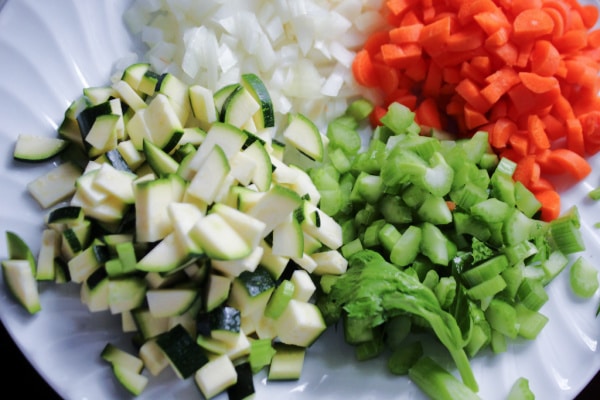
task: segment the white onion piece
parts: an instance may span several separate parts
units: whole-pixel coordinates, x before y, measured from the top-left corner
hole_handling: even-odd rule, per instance
[[[288,112],[301,112],[314,121],[323,133],[329,121],[344,112],[349,102],[358,96],[374,99],[374,93],[358,85],[352,76],[351,65],[357,50],[372,31],[384,28],[385,21],[379,12],[384,0],[207,0],[199,2],[192,0],[135,0],[123,16],[132,34],[137,35],[148,48],[144,58],[151,63],[156,73],[172,72],[188,84],[198,84],[214,91],[230,83],[239,82],[241,74],[251,72],[258,74],[264,81],[272,98],[277,119],[281,120]]]

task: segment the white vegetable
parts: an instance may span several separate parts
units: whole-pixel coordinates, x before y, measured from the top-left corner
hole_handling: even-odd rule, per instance
[[[245,1],[222,1],[216,0],[197,2],[182,0],[135,0],[124,15],[131,32],[139,37],[148,47],[145,56],[157,72],[172,72],[189,84],[197,84],[214,91],[228,84],[238,82],[242,73],[253,72],[262,77],[272,97],[277,120],[291,110],[302,113],[314,121],[323,133],[327,122],[345,110],[349,100],[358,95],[373,98],[375,94],[359,86],[352,77],[351,66],[355,54],[369,34],[386,23],[379,11],[384,0],[339,0],[335,1],[315,0],[283,0],[275,2],[267,0]]]

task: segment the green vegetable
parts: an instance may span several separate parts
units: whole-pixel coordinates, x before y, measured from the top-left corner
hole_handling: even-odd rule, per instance
[[[321,298],[318,304],[326,321],[334,322],[340,319],[344,312],[351,318],[369,319],[371,327],[379,326],[395,315],[406,313],[423,318],[431,327],[438,338],[449,351],[457,366],[464,382],[473,390],[477,391],[478,386],[473,375],[467,356],[463,349],[463,338],[457,323],[453,316],[442,309],[434,292],[414,277],[402,271],[387,261],[379,254],[371,250],[363,250],[356,253],[350,258],[348,271],[335,282],[329,294]]]
[[[347,273],[322,287],[317,302],[329,324],[343,321],[348,343],[355,345],[357,359],[370,358],[382,353],[382,343],[394,351],[404,347],[404,340],[412,333],[429,329],[450,352],[466,386],[477,389],[467,360],[488,347],[495,353],[506,351],[508,339],[534,339],[547,323],[547,317],[538,311],[549,298],[545,286],[564,270],[571,254],[584,250],[578,212],[575,206],[553,222],[542,222],[538,217],[541,205],[532,192],[512,178],[516,165],[512,160],[497,157],[489,148],[487,132],[478,132],[468,139],[448,140],[424,134],[414,120],[414,114],[401,104],[392,104],[367,145],[358,148],[357,136],[363,120],[349,112],[331,123],[328,130],[327,156],[308,171],[325,200],[334,192],[338,195],[336,202],[327,200],[327,211],[342,225],[343,237],[342,253],[349,261]],[[395,336],[390,326],[399,317],[410,322],[402,324],[402,335]],[[406,362],[390,363],[390,371],[405,371]]]
[[[409,369],[408,373],[411,380],[427,395],[432,399],[443,400],[453,400],[457,399],[466,400],[476,400],[481,399],[469,387],[465,385],[431,358],[426,356],[417,361],[413,367]]]
[[[573,291],[577,296],[584,298],[588,298],[592,297],[599,287],[598,272],[595,266],[588,260],[582,257],[578,257],[576,261],[571,266],[569,275],[570,277],[570,284]]]
[[[507,396],[507,400],[534,400],[536,395],[530,390],[528,379],[521,377],[515,381],[510,390]]]

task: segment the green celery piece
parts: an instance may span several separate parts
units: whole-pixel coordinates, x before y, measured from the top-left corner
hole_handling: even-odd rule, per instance
[[[389,263],[379,253],[369,250],[363,250],[350,257],[348,271],[335,282],[329,294],[319,299],[318,303],[326,321],[333,323],[339,320],[343,310],[353,317],[370,319],[373,327],[379,325],[400,312],[405,312],[422,318],[428,322],[440,342],[447,348],[455,363],[465,385],[476,391],[478,386],[464,349],[462,333],[454,317],[442,309],[434,292],[416,279]]]
[[[448,164],[440,152],[435,152],[429,160],[430,167],[426,169],[424,174],[421,178],[420,184],[432,194],[436,196],[444,196],[448,194],[452,188],[454,176],[454,171]]]
[[[394,349],[388,360],[388,367],[391,372],[396,375],[407,375],[409,370],[423,355],[423,347],[420,341],[417,341],[412,343],[406,344]]]
[[[520,377],[513,384],[506,398],[508,400],[535,400],[535,395],[531,390],[529,386],[529,382],[526,378]]]
[[[394,102],[390,105],[386,114],[380,120],[383,124],[385,126],[391,130],[396,134],[405,134],[414,121],[414,113],[407,107],[399,103]]]
[[[432,399],[443,400],[453,400],[457,399],[466,400],[476,400],[480,398],[473,389],[460,382],[457,378],[445,369],[430,357],[426,356],[418,360],[408,371],[409,378],[427,395]]]

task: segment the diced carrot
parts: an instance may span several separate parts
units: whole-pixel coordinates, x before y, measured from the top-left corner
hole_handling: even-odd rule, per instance
[[[527,156],[529,152],[529,140],[527,136],[524,132],[517,130],[517,132],[510,137],[509,137],[508,141],[511,147],[519,157],[519,158]]]
[[[558,148],[553,150],[549,157],[549,161],[557,164],[566,172],[570,174],[576,181],[579,181],[587,176],[591,171],[591,166],[586,159],[573,151],[565,148]]]
[[[395,15],[399,15],[409,9],[413,4],[417,2],[416,0],[387,0],[386,3],[386,7]]]
[[[422,45],[431,53],[437,53],[441,51],[447,39],[450,35],[452,23],[452,17],[445,17],[426,25],[422,28],[419,40]]]
[[[427,97],[435,98],[439,96],[440,90],[442,83],[443,79],[442,72],[441,68],[435,63],[430,63],[427,70],[427,74],[423,83],[422,94]]]
[[[369,117],[370,118],[370,122],[372,126],[382,126],[381,119],[387,112],[387,109],[378,105],[376,105],[371,113]]]
[[[505,16],[500,9],[496,8],[495,10],[491,11],[483,11],[478,13],[473,16],[474,21],[476,22],[487,35],[492,35],[500,29],[509,29],[511,28],[510,24]]]
[[[478,85],[471,80],[465,77],[456,87],[456,92],[476,111],[483,113],[489,110],[491,104],[484,98]]]
[[[580,14],[583,20],[584,26],[588,29],[592,28],[596,23],[598,21],[599,13],[598,7],[593,5],[582,5]]]
[[[415,82],[420,82],[424,81],[427,77],[428,69],[431,63],[426,61],[423,57],[420,57],[411,62],[405,69],[405,76]]]
[[[396,69],[384,64],[377,63],[373,65],[373,66],[378,82],[378,86],[383,90],[385,94],[389,94],[397,90],[400,81],[398,69]]]
[[[567,136],[567,149],[572,151],[583,157],[585,156],[585,146],[582,127],[580,120],[575,118],[566,120]]]
[[[531,53],[535,42],[523,42],[518,47],[518,53],[516,63],[515,65],[520,68],[525,68],[529,62]]]
[[[585,29],[578,29],[576,30],[570,30],[566,32],[561,36],[553,40],[554,46],[562,53],[572,53],[582,49],[587,45],[587,38],[588,34]]]
[[[550,7],[543,7],[543,10],[553,19],[554,25],[551,35],[553,39],[559,38],[564,34],[565,30],[565,18],[567,18],[559,9]]]
[[[481,95],[491,104],[495,103],[515,85],[519,83],[520,81],[518,74],[513,68],[505,67],[488,76],[486,80],[489,84],[481,90]]]
[[[528,116],[527,129],[532,143],[535,147],[536,151],[542,149],[546,149],[550,148],[550,143],[546,133],[544,125],[540,117],[536,114],[532,114]]]
[[[561,199],[559,194],[554,190],[550,189],[535,193],[535,197],[541,204],[540,216],[542,220],[549,222],[555,219],[560,215],[561,203]]]
[[[396,44],[413,43],[417,43],[419,39],[422,29],[424,25],[420,23],[409,25],[404,25],[394,28],[389,31],[389,37],[391,42]]]
[[[448,208],[451,212],[455,210],[456,208],[456,203],[452,201],[446,201],[446,204]]]
[[[371,115],[371,122],[376,126],[390,103],[399,102],[414,110],[416,121],[424,126],[430,126],[456,133],[458,137],[469,137],[478,129],[488,131],[490,147],[500,156],[509,158],[517,163],[516,179],[523,182],[544,201],[542,215],[547,219],[555,218],[560,209],[560,198],[552,184],[544,175],[568,174],[573,183],[588,175],[591,167],[585,157],[600,151],[600,29],[592,30],[599,18],[598,7],[582,4],[574,0],[385,0],[382,14],[390,27],[369,35],[365,44],[357,53],[352,69],[356,81],[362,85],[377,88],[384,96]]]
[[[559,84],[556,78],[552,77],[547,77],[539,75],[535,73],[529,72],[519,72],[518,76],[525,87],[534,93],[546,93],[550,91],[555,90],[559,88]]]
[[[369,54],[366,50],[360,50],[357,54],[353,61],[352,66],[353,74],[359,84],[368,87],[375,87],[379,84],[379,80]]]
[[[541,117],[544,124],[545,130],[548,137],[550,141],[554,141],[559,139],[564,136],[564,125],[561,121],[551,114],[546,114]]]
[[[464,108],[464,119],[467,129],[472,130],[476,129],[485,124],[489,122],[483,113],[475,109],[468,103]]]
[[[535,173],[536,165],[538,169],[539,167],[534,155],[526,155],[520,159],[517,163],[515,170],[513,174],[513,179],[520,182],[526,186],[528,186],[532,178]]]
[[[536,193],[549,190],[555,191],[555,188],[551,181],[545,178],[541,177],[540,178],[533,182],[531,182],[528,188],[530,190],[534,193]]]
[[[532,40],[548,34],[552,32],[554,28],[554,20],[542,9],[525,9],[516,16],[513,22],[513,33],[516,41],[519,42]]]
[[[490,143],[493,148],[498,149],[504,148],[507,144],[510,137],[514,136],[517,130],[516,124],[511,120],[507,118],[503,117],[496,120],[490,133]]]
[[[378,53],[382,45],[389,42],[389,33],[386,31],[376,31],[369,36],[366,40],[364,44],[362,49],[365,50],[372,56]]]
[[[446,49],[450,52],[462,52],[476,49],[482,46],[484,42],[484,33],[476,26],[473,25],[466,28],[464,27],[459,31],[450,35],[446,41]]]
[[[433,98],[427,98],[422,102],[418,105],[415,111],[415,119],[420,125],[424,126],[438,129],[442,129],[442,125],[440,116],[437,104]]]
[[[550,41],[544,40],[539,40],[535,42],[530,54],[531,72],[535,73],[541,76],[553,76],[558,70],[560,63],[560,54],[559,52]]]
[[[543,3],[542,0],[520,0],[518,1],[513,1],[511,5],[511,11],[514,16],[526,10],[537,9],[541,8]]]
[[[578,117],[582,126],[582,130],[586,147],[591,146],[596,146],[600,145],[600,111],[590,111]]]
[[[471,19],[475,17],[477,14],[484,13],[493,13],[497,11],[498,7],[493,1],[489,0],[475,0],[473,1],[466,1],[462,2],[458,9],[457,16],[460,23],[464,25],[471,22]]]
[[[596,48],[600,46],[600,29],[596,29],[590,32],[589,32],[587,37],[588,39],[588,45],[593,48]]]
[[[518,56],[518,48],[512,42],[507,42],[503,44],[498,46],[491,50],[492,54],[493,54],[502,61],[505,65],[510,66],[515,66],[517,62]],[[502,30],[497,31],[501,32]]]

